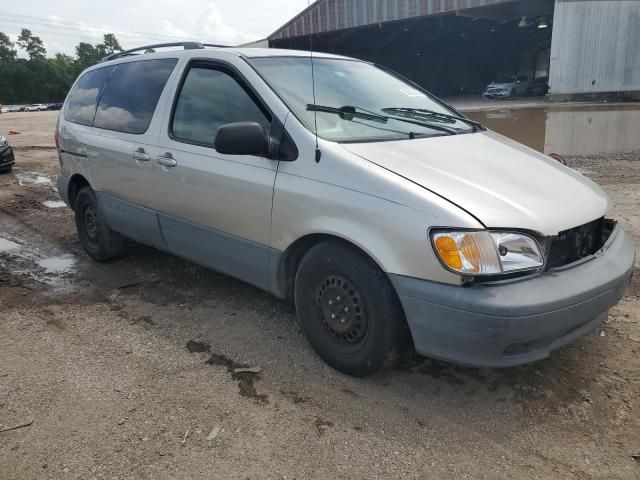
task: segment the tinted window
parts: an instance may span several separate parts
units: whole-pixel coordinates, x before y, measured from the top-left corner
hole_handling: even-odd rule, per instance
[[[184,81],[176,104],[172,126],[172,131],[175,138],[201,144],[213,145],[216,133],[220,126],[229,123],[243,121],[255,121],[259,123],[268,131],[270,124],[270,119],[257,104],[246,89],[230,74],[221,69],[197,66],[190,69]]]
[[[64,114],[65,118],[69,121],[86,125],[91,125],[93,121],[99,99],[107,80],[115,67],[111,66],[90,71],[86,73],[79,79],[69,97]]]
[[[106,129],[135,134],[144,133],[148,128],[160,96],[169,77],[177,61],[176,59],[159,59],[131,62],[117,65],[105,88],[96,113],[93,126]]]

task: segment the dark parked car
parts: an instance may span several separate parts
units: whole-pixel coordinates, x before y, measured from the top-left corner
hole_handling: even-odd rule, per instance
[[[12,168],[15,161],[13,151],[5,137],[0,136],[0,172],[9,172]]]
[[[62,103],[52,103],[47,106],[47,110],[61,110],[62,106]]]
[[[527,95],[532,96],[543,96],[547,94],[549,90],[548,81],[548,77],[540,77],[533,80],[530,84],[527,89]]]

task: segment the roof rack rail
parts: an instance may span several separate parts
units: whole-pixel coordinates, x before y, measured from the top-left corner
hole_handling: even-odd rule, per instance
[[[179,42],[163,43],[143,46],[123,51],[115,52],[101,59],[101,62],[104,62],[122,57],[133,55],[134,52],[143,51],[150,49],[169,47],[182,47],[186,50],[193,49],[202,49],[206,47],[217,47],[222,48],[226,47],[225,45],[213,44],[188,41],[186,42]]]

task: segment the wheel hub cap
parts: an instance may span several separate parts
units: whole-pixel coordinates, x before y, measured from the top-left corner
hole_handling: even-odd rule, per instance
[[[88,235],[93,241],[97,236],[97,223],[96,212],[93,206],[88,205],[85,210],[85,220],[86,230]]]
[[[368,321],[361,295],[352,283],[340,274],[324,276],[316,292],[318,314],[324,327],[333,338],[341,342],[353,344],[361,341],[366,335],[368,328]]]

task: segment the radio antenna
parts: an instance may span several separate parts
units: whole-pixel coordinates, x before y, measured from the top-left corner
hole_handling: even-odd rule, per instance
[[[311,70],[312,82],[312,88],[313,104],[316,105],[315,76],[314,68],[313,49],[313,40],[312,19],[311,0],[307,0],[308,6],[308,17],[309,37]],[[317,111],[314,109],[313,113],[314,117],[315,150],[315,159],[316,163],[319,163],[321,156],[321,152],[319,148],[318,138],[317,115]]]

